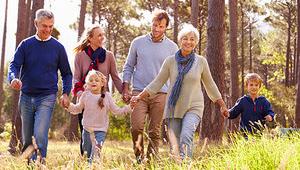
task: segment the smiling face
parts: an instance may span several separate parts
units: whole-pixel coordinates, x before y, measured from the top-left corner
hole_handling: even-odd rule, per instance
[[[87,83],[88,87],[93,94],[100,94],[101,92],[102,85],[103,87],[105,84],[105,82],[101,81],[101,80],[97,75],[93,74],[94,75],[91,75],[88,79]]]
[[[54,19],[52,18],[50,19],[46,17],[41,17],[39,21],[37,20],[35,20],[35,25],[37,30],[37,34],[40,39],[45,40],[51,35],[53,28],[54,23]]]
[[[166,19],[163,19],[161,20],[156,19],[152,21],[152,31],[151,29],[152,37],[153,41],[157,42],[161,40],[162,39],[167,28],[167,23]]]
[[[182,37],[180,40],[179,45],[180,43],[181,52],[184,57],[188,55],[192,52],[195,47],[196,43],[196,37],[193,32],[191,32],[183,36]]]
[[[92,37],[88,37],[89,41],[90,41],[90,45],[93,49],[94,50],[99,49],[97,48],[102,47],[103,42],[104,38],[104,33],[102,29],[98,27],[94,29],[92,35]]]
[[[261,86],[261,84],[259,82],[255,81],[253,81],[249,80],[247,84],[245,86],[248,91],[248,92],[251,98],[252,97],[256,97],[254,98],[258,97],[258,92]]]

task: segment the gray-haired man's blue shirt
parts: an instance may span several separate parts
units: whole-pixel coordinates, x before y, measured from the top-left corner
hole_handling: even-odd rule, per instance
[[[129,83],[133,74],[133,83],[132,81],[133,90],[137,90],[142,91],[149,84],[153,81],[158,74],[163,63],[166,58],[171,55],[175,54],[179,50],[176,44],[165,36],[162,41],[156,42],[152,41],[150,33],[149,34],[137,37],[133,41],[130,48],[129,52],[123,71],[123,82]],[[169,83],[168,81],[161,89],[159,92],[167,93],[167,90]]]

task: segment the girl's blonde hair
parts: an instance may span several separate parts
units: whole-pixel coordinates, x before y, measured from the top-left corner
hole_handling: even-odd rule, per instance
[[[105,94],[106,90],[105,88],[107,80],[106,81],[106,76],[105,76],[99,71],[92,69],[94,70],[89,71],[89,72],[86,77],[85,82],[86,80],[85,88],[86,90],[90,90],[87,84],[87,81],[88,83],[91,76],[95,76],[102,82],[103,82],[104,85],[102,86],[100,91],[101,95],[101,96],[98,101],[98,103],[100,107],[100,108],[104,107],[103,99],[105,98]]]
[[[74,51],[75,54],[82,51],[83,50],[90,44],[89,38],[92,38],[94,33],[94,31],[96,28],[100,28],[100,29],[102,28],[98,25],[91,25],[91,26],[86,28],[81,37],[79,42],[78,43],[77,47],[75,47],[73,51]]]

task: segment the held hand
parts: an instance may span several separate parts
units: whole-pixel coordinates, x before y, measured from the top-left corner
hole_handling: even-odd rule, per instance
[[[77,92],[76,95],[78,100],[79,100],[83,93],[83,91],[81,90]]]
[[[264,117],[267,121],[272,121],[272,117],[269,115],[268,115]]]
[[[15,90],[21,90],[22,84],[21,80],[19,79],[13,79],[11,82],[11,87]]]
[[[127,90],[123,90],[122,97],[123,101],[128,104],[132,96],[130,92]]]
[[[132,102],[130,102],[131,109],[135,109],[134,108],[136,104],[135,104]]]
[[[226,107],[222,107],[220,108],[222,116],[225,116],[223,117],[228,118],[230,115],[228,109]]]
[[[133,96],[130,101],[130,105],[134,107],[141,99],[140,96]]]
[[[60,99],[60,103],[62,107],[67,108],[70,106],[70,103],[68,95],[64,93],[61,97]]]

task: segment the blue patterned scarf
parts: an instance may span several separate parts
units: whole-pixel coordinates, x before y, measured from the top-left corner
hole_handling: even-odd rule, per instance
[[[195,54],[193,50],[188,56],[184,57],[182,56],[181,51],[180,49],[175,55],[175,58],[177,62],[178,66],[178,74],[175,82],[168,100],[167,107],[167,108],[169,111],[172,107],[172,118],[174,118],[174,109],[176,105],[178,99],[182,89],[182,85],[184,77],[184,75],[188,73],[191,68],[192,67],[195,60]],[[187,64],[184,66],[181,65],[185,63]]]
[[[83,87],[85,83],[85,79],[89,71],[93,69],[98,71],[99,63],[104,63],[104,62],[106,58],[106,50],[104,48],[100,47],[94,51],[90,46],[88,46],[84,49],[86,53],[89,56],[92,61],[88,69],[88,70],[80,82],[78,82],[75,84],[72,93],[73,91],[73,97],[75,97],[77,92],[81,90],[84,91],[84,87]]]

